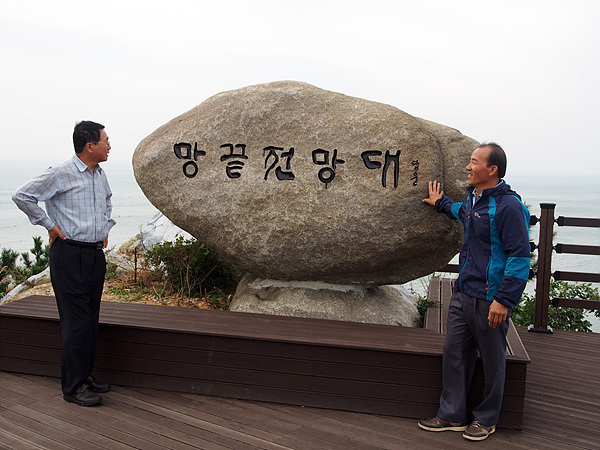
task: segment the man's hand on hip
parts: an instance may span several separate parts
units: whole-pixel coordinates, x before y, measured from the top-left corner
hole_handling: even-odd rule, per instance
[[[56,238],[65,239],[66,239],[66,237],[58,227],[57,225],[54,225],[54,227],[48,231],[49,235],[49,247],[51,248]]]

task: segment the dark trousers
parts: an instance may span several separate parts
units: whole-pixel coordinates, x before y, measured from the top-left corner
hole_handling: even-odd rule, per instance
[[[63,394],[70,395],[91,375],[95,360],[100,305],[106,268],[104,252],[99,249],[69,245],[57,238],[50,251],[50,266],[51,278],[60,318],[61,331],[63,343],[61,359],[61,381]]]
[[[443,386],[438,413],[438,417],[447,421],[465,423],[470,421],[471,415],[487,426],[496,425],[499,416],[504,390],[506,361],[505,356],[508,319],[496,328],[490,328],[488,320],[490,301],[467,296],[459,292],[454,292],[451,298],[448,315],[447,332],[443,356]],[[478,350],[481,356],[485,377],[483,399],[470,414],[467,408],[467,398],[476,365]]]

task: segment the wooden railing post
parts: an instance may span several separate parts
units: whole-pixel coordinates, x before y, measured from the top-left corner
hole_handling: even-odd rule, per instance
[[[551,272],[552,247],[555,203],[540,203],[541,211],[538,250],[538,267],[536,281],[535,307],[534,324],[530,325],[528,331],[553,333],[552,329],[548,325],[548,310],[550,301],[549,296]]]

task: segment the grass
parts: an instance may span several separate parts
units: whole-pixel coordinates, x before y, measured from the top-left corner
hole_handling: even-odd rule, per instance
[[[218,290],[212,291],[198,297],[189,297],[169,289],[168,283],[151,271],[141,270],[136,277],[132,274],[123,277],[113,276],[106,278],[103,298],[114,301],[185,307],[194,307],[202,309],[209,309],[228,310],[232,295]]]

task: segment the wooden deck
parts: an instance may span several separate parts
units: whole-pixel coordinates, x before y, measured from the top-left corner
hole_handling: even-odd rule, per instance
[[[31,298],[0,307],[0,408],[0,448],[406,448],[462,448],[467,444],[459,433],[427,433],[417,428],[415,419],[396,418],[434,415],[440,390],[440,358],[443,335],[429,330],[243,314],[126,304],[103,304],[96,374],[115,385],[100,407],[82,408],[62,401],[58,376],[60,337],[53,298]],[[528,333],[525,329],[513,329],[524,354],[531,357],[526,380],[515,384],[524,391],[519,404],[523,416],[504,409],[501,415],[508,424],[516,417],[523,432],[502,429],[480,446],[487,448],[600,448],[600,380],[600,334],[557,332],[553,335]],[[517,374],[530,360],[509,353],[506,360],[513,358]],[[504,403],[515,403],[508,395]]]
[[[113,386],[113,391],[105,394],[103,404],[97,407],[83,408],[63,401],[60,392],[60,380],[55,378],[0,372],[0,449],[189,449],[193,448],[222,449],[460,449],[472,446],[485,449],[599,449],[600,442],[600,334],[555,331],[553,335],[530,333],[519,327],[518,332],[531,358],[528,375],[523,426],[521,431],[501,429],[485,441],[478,443],[465,442],[460,433],[429,433],[418,429],[415,420],[388,416],[230,399],[201,395],[140,388]]]
[[[436,414],[441,389],[441,364],[444,335],[426,329],[353,323],[336,321],[110,302],[104,302],[101,311],[95,374],[122,386],[152,388],[252,400],[417,418]],[[0,370],[58,377],[61,343],[58,315],[53,297],[33,296],[0,307]],[[519,429],[522,423],[526,373],[529,358],[523,350],[507,356],[507,379],[499,426]],[[473,405],[483,394],[483,370],[478,364],[469,400]]]

